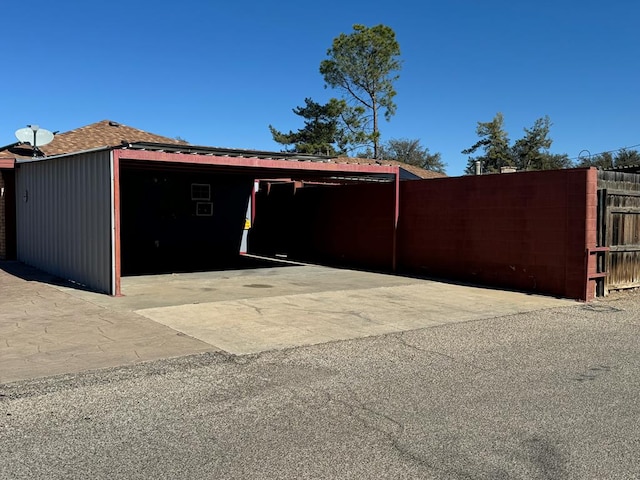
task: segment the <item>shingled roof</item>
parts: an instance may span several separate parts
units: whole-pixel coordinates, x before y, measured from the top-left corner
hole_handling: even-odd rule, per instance
[[[340,157],[335,160],[336,163],[344,163],[366,165],[374,165],[372,164],[384,165],[397,166],[403,169],[421,179],[427,179],[447,177],[446,174],[424,169],[410,164],[393,160],[376,160],[363,158],[347,157]]]
[[[39,148],[46,156],[51,156],[93,149],[103,147],[119,146],[123,143],[150,142],[167,144],[188,145],[185,141],[154,134],[118,123],[110,120],[105,120],[55,135],[53,141],[47,145]],[[12,145],[4,152],[0,152],[0,156],[6,156],[6,153],[10,153],[18,157],[32,157],[32,147],[28,145]]]
[[[52,156],[88,150],[103,147],[118,147],[124,144],[133,144],[138,142],[171,145],[190,145],[188,142],[155,134],[131,127],[109,120],[104,120],[56,135],[51,143],[38,149],[46,156]],[[446,177],[447,175],[401,162],[390,160],[378,160],[348,157],[340,157],[324,161],[351,164],[397,166],[409,173],[406,178],[413,179],[417,178],[426,179]],[[0,149],[0,158],[30,158],[34,154],[30,145],[16,143]]]

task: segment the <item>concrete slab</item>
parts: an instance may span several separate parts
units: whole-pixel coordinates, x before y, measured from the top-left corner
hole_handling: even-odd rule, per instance
[[[146,361],[216,350],[213,346],[131,312],[114,310],[89,302],[69,293],[72,289],[64,286],[62,291],[54,284],[58,281],[47,275],[16,262],[0,262],[0,383],[130,364]]]
[[[387,287],[378,287],[242,299],[136,310],[141,315],[234,354],[249,354],[267,350],[356,338],[430,327],[450,323],[490,318],[573,304],[573,301],[423,280],[412,279],[412,284]],[[343,271],[337,271],[333,273],[338,277]]]
[[[257,259],[249,269],[122,278],[123,297],[117,298],[86,291],[16,262],[0,262],[0,383],[29,378],[129,364],[142,361],[219,350],[240,354],[370,336],[575,304],[570,300],[437,282],[406,277],[291,263],[275,263]]]

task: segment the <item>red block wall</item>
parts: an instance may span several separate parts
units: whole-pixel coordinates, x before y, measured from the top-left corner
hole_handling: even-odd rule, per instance
[[[595,259],[589,257],[586,249],[596,247],[596,206],[597,172],[594,168],[462,177],[406,182],[401,183],[398,240],[398,264],[399,268],[427,275],[586,300],[594,297],[594,284],[588,280],[589,274],[595,271]]]
[[[595,256],[588,255],[588,250],[596,246],[597,171],[593,168],[409,181],[400,182],[400,206],[396,253],[398,271],[512,289],[586,300],[594,298],[595,282],[589,279],[595,272]],[[249,252],[269,255],[286,254],[292,259],[321,263],[391,271],[393,266],[393,229],[395,189],[394,184],[372,184],[297,188],[292,184],[275,185],[268,194],[265,189],[257,194],[255,222],[249,236]]]
[[[270,189],[263,188],[256,196],[256,214],[254,224],[249,234],[249,252],[268,255],[285,254],[292,259],[326,264],[388,270],[392,269],[395,202],[395,188],[393,184],[369,184],[336,186],[312,185],[298,188],[292,183],[271,185]]]

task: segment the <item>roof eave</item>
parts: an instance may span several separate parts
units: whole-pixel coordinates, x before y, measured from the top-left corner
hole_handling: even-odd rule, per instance
[[[112,150],[116,147],[108,146],[103,146],[95,148],[72,152],[55,155],[39,157],[27,158],[20,158],[16,159],[16,163],[22,164],[38,162],[61,158],[74,156],[82,154],[90,153],[107,150]]]

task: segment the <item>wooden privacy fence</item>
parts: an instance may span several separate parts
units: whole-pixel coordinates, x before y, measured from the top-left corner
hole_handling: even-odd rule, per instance
[[[602,267],[608,274],[604,283],[604,294],[611,290],[640,287],[640,175],[636,174],[606,171],[598,171],[598,246],[608,247],[608,251],[604,256]]]

